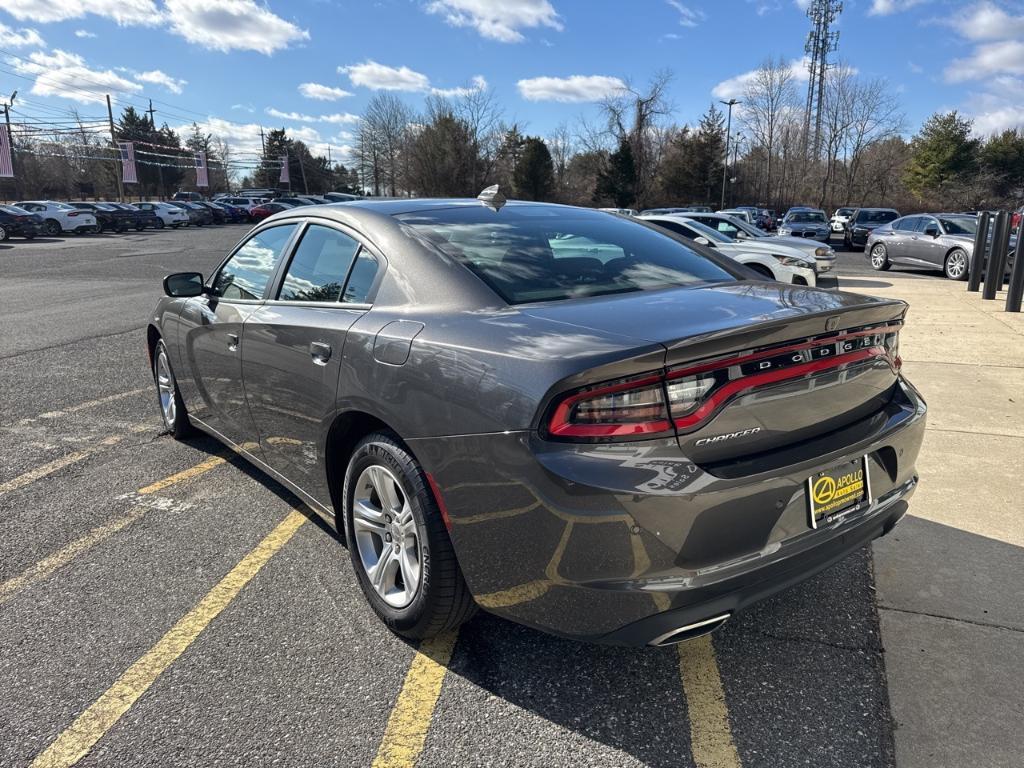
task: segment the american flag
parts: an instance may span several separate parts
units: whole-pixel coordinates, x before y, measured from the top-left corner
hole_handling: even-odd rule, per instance
[[[195,152],[196,178],[196,187],[209,187],[208,170],[205,152]]]
[[[0,177],[13,177],[14,175],[11,151],[11,142],[7,127],[0,125]]]
[[[129,142],[118,142],[121,157],[122,167],[122,181],[125,183],[138,183],[133,143]]]
[[[286,154],[281,157],[282,166],[279,179],[280,183],[290,183],[289,166],[288,156]]]

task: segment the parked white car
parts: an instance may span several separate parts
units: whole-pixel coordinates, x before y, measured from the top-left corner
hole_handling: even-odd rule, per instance
[[[187,212],[180,208],[164,202],[141,202],[134,205],[141,210],[151,211],[163,221],[164,226],[168,226],[176,228],[189,225],[189,218]]]
[[[721,213],[687,213],[678,214],[708,226],[731,239],[747,242],[752,241],[779,242],[796,249],[816,260],[818,275],[828,271],[834,267],[837,257],[835,250],[830,245],[803,238],[774,235],[766,232],[737,218]]]
[[[843,207],[836,210],[830,220],[830,224],[832,232],[841,234],[845,232],[845,226],[849,221],[856,208],[848,207]]]
[[[799,249],[783,244],[777,238],[734,240],[712,228],[679,214],[641,216],[640,219],[656,225],[676,234],[689,238],[700,244],[717,250],[769,278],[780,282],[801,285],[816,286],[817,280],[816,262],[813,256],[808,256]]]
[[[266,200],[263,198],[240,196],[219,196],[213,200],[217,203],[223,203],[244,209],[247,213],[251,213],[252,209],[262,204]]]
[[[91,212],[80,210],[66,203],[43,200],[41,201],[22,201],[15,203],[16,206],[42,217],[43,221],[40,227],[40,233],[45,236],[56,236],[64,232],[71,232],[78,234],[96,231],[97,221],[95,217]]]
[[[752,213],[748,210],[744,209],[726,209],[719,212],[724,215],[728,215],[740,219],[749,224],[753,225],[754,222]]]

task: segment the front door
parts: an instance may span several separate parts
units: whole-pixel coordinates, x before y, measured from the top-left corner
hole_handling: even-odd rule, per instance
[[[369,257],[352,233],[332,225],[311,222],[303,232],[273,297],[246,321],[242,364],[246,395],[265,460],[270,466],[329,508],[330,497],[323,460],[324,443],[334,415],[340,367],[348,329],[367,309],[365,266]]]
[[[180,342],[183,358],[178,368],[179,387],[188,412],[232,441],[254,450],[257,438],[248,409],[242,384],[241,352],[244,345],[245,323],[260,307],[275,270],[297,225],[293,223],[263,229],[255,233],[237,247],[208,284],[207,294],[188,301],[181,312]]]

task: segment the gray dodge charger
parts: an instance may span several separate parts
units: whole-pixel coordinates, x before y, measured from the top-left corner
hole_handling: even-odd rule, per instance
[[[165,426],[178,439],[198,428],[229,445],[333,522],[345,540],[365,598],[388,627],[409,638],[429,637],[467,620],[478,606],[517,622],[581,641],[634,645],[674,643],[713,630],[739,609],[814,575],[898,524],[918,481],[915,465],[925,425],[926,405],[900,372],[899,334],[908,306],[900,302],[770,282],[698,245],[626,217],[558,205],[508,202],[493,193],[478,200],[388,200],[313,206],[282,212],[256,226],[207,278],[197,272],[169,275],[146,336]]]

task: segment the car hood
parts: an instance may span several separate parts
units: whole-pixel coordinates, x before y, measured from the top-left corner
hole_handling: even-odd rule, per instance
[[[785,238],[753,238],[744,240],[734,241],[730,243],[715,243],[714,247],[718,248],[723,253],[730,255],[736,255],[744,253],[750,253],[785,256],[802,259],[808,262],[808,266],[812,266],[814,262],[813,249],[799,248],[785,242]]]
[[[769,238],[761,238],[761,241],[767,242],[780,243],[798,250],[807,255],[814,257],[816,249],[823,247],[824,243],[814,242],[809,242],[804,238],[798,238],[787,236],[776,236]]]

